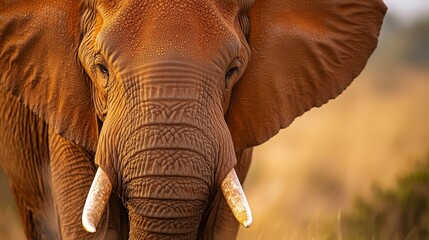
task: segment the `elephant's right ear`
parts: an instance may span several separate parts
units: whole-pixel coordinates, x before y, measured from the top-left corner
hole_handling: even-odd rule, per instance
[[[80,65],[77,56],[77,50],[79,42],[80,32],[79,28],[80,22],[79,16],[81,8],[79,1],[1,1],[0,6],[0,87],[4,87],[52,127],[58,134],[91,150],[95,150],[98,136],[97,131],[97,118],[92,104],[89,80],[84,75],[83,69]]]
[[[234,87],[231,98],[226,118],[237,151],[263,143],[283,128],[287,127],[294,119],[313,107],[322,105],[342,92],[361,71],[377,44],[377,39],[386,8],[381,0],[256,0],[249,13],[250,23],[250,31],[248,40],[252,55],[251,59],[243,76]]]

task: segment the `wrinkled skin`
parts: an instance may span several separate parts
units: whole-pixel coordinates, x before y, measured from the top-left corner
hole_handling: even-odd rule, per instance
[[[375,46],[386,7],[380,0],[359,1],[355,0],[327,1],[244,0],[164,1],[139,0],[115,1],[3,1],[0,7],[0,163],[8,174],[28,239],[69,239],[228,239],[235,238],[238,226],[218,186],[233,167],[242,182],[250,165],[251,148],[267,140],[310,108],[321,105],[340,94],[361,71]],[[95,233],[87,233],[81,226],[82,209],[97,166],[104,170],[113,186],[108,206]]]

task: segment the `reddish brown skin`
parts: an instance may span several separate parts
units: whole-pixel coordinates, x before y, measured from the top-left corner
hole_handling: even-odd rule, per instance
[[[342,92],[361,71],[375,47],[386,8],[380,0],[289,1],[281,0],[192,0],[170,1],[138,0],[116,1],[3,1],[0,7],[0,138],[0,163],[9,176],[27,237],[33,239],[230,239],[236,238],[238,226],[219,189],[222,179],[233,167],[243,182],[250,165],[252,147],[262,143],[290,124],[295,118],[313,107],[322,105]],[[106,172],[114,188],[108,206],[95,234],[86,233],[80,223],[83,206],[97,166]]]

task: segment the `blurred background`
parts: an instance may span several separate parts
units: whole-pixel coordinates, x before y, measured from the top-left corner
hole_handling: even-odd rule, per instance
[[[253,212],[254,222],[250,229],[240,229],[238,239],[429,239],[429,0],[384,0],[389,8],[382,30],[378,47],[362,73],[342,95],[320,108],[314,109],[295,120],[291,125],[266,143],[255,149],[253,162],[244,186]],[[0,239],[25,239],[17,215],[13,198],[10,194],[6,177],[0,171]]]

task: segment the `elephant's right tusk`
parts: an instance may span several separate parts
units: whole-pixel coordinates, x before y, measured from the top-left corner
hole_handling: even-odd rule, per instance
[[[100,220],[108,202],[112,189],[112,185],[109,179],[102,169],[98,168],[93,181],[85,203],[82,216],[82,223],[85,230],[92,233],[96,232],[96,227]]]
[[[251,226],[252,222],[252,216],[250,208],[245,195],[235,171],[234,167],[227,175],[221,184],[221,188],[225,198],[231,210],[238,221],[242,225],[247,228]]]

